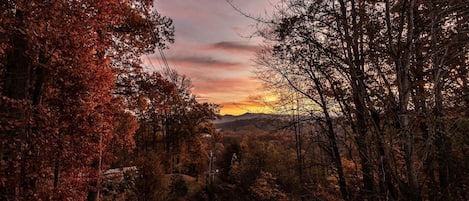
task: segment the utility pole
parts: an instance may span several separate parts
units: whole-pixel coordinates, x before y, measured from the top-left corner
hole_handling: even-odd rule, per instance
[[[298,174],[301,190],[301,200],[303,201],[305,200],[304,195],[304,185],[303,170],[303,166],[302,145],[301,130],[300,113],[300,109],[299,96],[297,91],[295,91],[293,100],[292,105],[292,116],[294,128],[296,149]]]
[[[209,184],[212,184],[213,182],[214,173],[213,172],[213,167],[214,159],[213,152],[214,151],[210,150],[209,159],[209,169],[208,174]]]

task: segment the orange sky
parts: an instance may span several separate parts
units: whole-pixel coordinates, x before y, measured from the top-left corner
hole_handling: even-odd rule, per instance
[[[242,16],[238,13],[224,0],[199,0],[195,1],[179,0],[156,0],[155,5],[160,13],[173,19],[175,27],[175,42],[164,53],[169,65],[180,73],[188,76],[192,80],[194,87],[193,92],[201,102],[209,102],[221,105],[221,114],[230,114],[237,115],[249,112],[269,112],[270,108],[263,105],[266,100],[261,82],[253,78],[254,63],[252,62],[262,40],[258,38],[248,38],[255,30],[255,22]],[[233,3],[254,16],[263,16],[266,10],[272,10],[272,1],[266,0],[249,1],[241,0],[234,0]],[[143,58],[144,64],[149,67],[161,69],[163,63],[159,54],[154,54]]]

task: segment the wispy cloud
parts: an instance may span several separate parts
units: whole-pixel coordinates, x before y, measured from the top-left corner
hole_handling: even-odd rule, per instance
[[[225,41],[221,41],[223,42],[219,42],[212,44],[211,44],[204,49],[209,50],[219,50],[226,51],[232,53],[246,54],[247,53],[253,53],[259,50],[259,46],[255,45],[249,45],[245,43],[241,42]]]
[[[197,56],[175,56],[167,57],[166,59],[170,66],[177,68],[179,70],[185,71],[189,68],[196,68],[200,69],[201,68],[207,70],[225,70],[229,71],[234,70],[244,70],[250,67],[240,61],[231,61],[220,57],[216,58],[211,56],[195,55]],[[151,56],[153,57],[143,58],[143,63],[151,63],[155,64],[155,63],[159,64],[163,62],[160,57]]]
[[[198,66],[216,67],[233,68],[237,68],[243,65],[239,62],[233,62],[220,59],[216,59],[212,57],[202,56],[192,56],[188,57],[182,56],[184,57],[171,57],[167,59],[170,62],[182,67],[191,66],[189,65]]]
[[[197,80],[198,84],[199,85],[195,86],[196,92],[206,94],[227,94],[224,96],[230,96],[234,95],[237,96],[241,95],[245,96],[249,94],[254,94],[259,90],[261,86],[260,82],[252,79],[248,77],[228,78],[224,79],[215,77],[202,79],[200,77]]]
[[[256,101],[250,100],[249,96],[257,95],[262,96],[261,83],[253,79],[251,61],[255,51],[259,50],[260,39],[253,38],[249,39],[241,37],[252,34],[256,29],[252,25],[256,23],[237,12],[226,2],[222,0],[200,0],[196,1],[178,0],[156,0],[155,4],[160,13],[173,19],[176,33],[175,38],[176,42],[165,52],[168,63],[173,68],[192,79],[194,87],[193,92],[204,101],[222,104],[222,114],[239,114],[247,108],[251,111],[255,111],[257,106],[262,107]],[[271,4],[278,0],[260,0],[252,1],[234,0],[234,4],[241,9],[254,16],[259,16],[265,14],[265,10],[271,9]],[[164,64],[159,56],[149,56],[143,58],[144,65],[157,68]]]

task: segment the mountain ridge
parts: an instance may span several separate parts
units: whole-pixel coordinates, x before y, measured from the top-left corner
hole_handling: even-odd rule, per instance
[[[215,124],[219,124],[237,121],[239,120],[258,119],[262,119],[260,118],[267,119],[285,119],[289,118],[289,115],[272,114],[260,113],[248,113],[250,112],[239,115],[231,115],[229,114],[221,116],[219,119],[213,120],[214,125]]]

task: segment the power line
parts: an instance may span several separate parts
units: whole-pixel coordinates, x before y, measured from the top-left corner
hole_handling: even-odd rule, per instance
[[[163,61],[164,67],[163,65],[163,70],[168,70],[170,69],[169,65],[165,56],[162,48],[161,47],[157,47],[159,53],[162,61]],[[149,20],[147,20],[146,23],[147,27],[150,28],[152,38],[156,40],[158,39],[158,37],[155,32],[152,31],[152,27],[149,22]],[[149,57],[149,55],[146,55],[148,60],[149,60],[150,64],[155,71],[158,71]],[[149,13],[147,7],[144,7],[145,12]]]
[[[151,67],[156,71],[157,70],[155,66],[154,66],[152,61],[150,57],[148,56],[150,55],[146,55],[147,59],[149,62]]]
[[[169,65],[162,49],[160,48],[158,48],[159,52],[164,64],[164,66],[167,70],[170,69]]]

